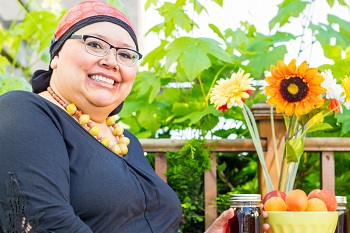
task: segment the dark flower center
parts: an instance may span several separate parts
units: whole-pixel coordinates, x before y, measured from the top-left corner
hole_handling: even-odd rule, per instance
[[[302,100],[307,96],[309,89],[307,83],[303,81],[303,79],[297,76],[296,77],[292,77],[288,79],[284,79],[281,83],[280,88],[280,92],[282,96],[286,101],[291,102],[297,102]]]

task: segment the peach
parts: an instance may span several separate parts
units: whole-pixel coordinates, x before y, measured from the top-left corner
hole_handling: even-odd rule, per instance
[[[307,206],[305,211],[328,211],[326,205],[321,199],[317,198],[312,198],[307,201]]]
[[[264,207],[265,211],[286,211],[287,209],[287,207],[285,201],[280,197],[275,196],[270,198],[265,202]]]
[[[317,198],[321,199],[326,205],[328,211],[336,211],[337,207],[337,201],[335,195],[330,191],[326,189],[313,189],[308,195],[308,199]]]
[[[305,211],[307,204],[308,198],[306,194],[303,190],[299,189],[296,189],[291,191],[286,194],[286,198],[285,200],[288,212],[289,211]]]
[[[279,197],[283,199],[285,202],[285,198],[286,194],[282,191],[278,190],[274,190],[266,194],[262,201],[262,202],[264,205],[266,201],[272,197]]]

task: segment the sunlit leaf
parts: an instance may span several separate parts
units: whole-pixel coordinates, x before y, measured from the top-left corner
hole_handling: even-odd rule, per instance
[[[298,17],[309,3],[301,0],[285,0],[279,5],[279,9],[277,15],[270,20],[269,25],[270,30],[272,30],[278,23],[280,27],[281,27],[287,23],[288,23],[291,17]]]
[[[334,3],[334,0],[327,0],[328,5],[331,7],[333,7]]]
[[[286,146],[286,153],[287,163],[293,162],[297,162],[299,157],[300,157],[304,150],[304,142],[303,138],[299,137],[297,138],[293,138],[289,140],[287,140],[285,144]]]
[[[209,114],[213,114],[214,115],[218,114],[218,112],[215,108],[209,107],[202,111],[194,112],[193,112],[185,116],[174,120],[174,123],[178,123],[183,122],[189,120],[189,125],[190,125],[194,124],[198,122],[205,116]]]
[[[225,50],[221,48],[219,43],[213,39],[205,38],[197,38],[183,37],[173,41],[169,46],[167,50],[166,56],[167,58],[165,66],[167,70],[177,61],[179,62],[185,73],[189,81],[194,80],[198,74],[204,70],[209,68],[211,63],[208,56],[209,54],[215,57],[220,60],[227,62],[231,62],[230,57]]]
[[[165,2],[161,7],[156,10],[158,10],[160,15],[164,17],[164,19],[165,35],[168,36],[178,27],[183,29],[188,32],[191,31],[193,25],[193,21],[187,15],[182,7],[183,6],[178,6],[175,4],[169,2]]]
[[[309,128],[307,128],[307,132],[309,133],[317,131],[324,130],[332,129],[333,127],[327,123],[316,123],[318,124],[314,124]]]
[[[350,132],[350,110],[344,109],[342,114],[336,114],[335,117],[338,121],[340,124],[341,122],[343,126],[343,130],[345,133]]]
[[[146,92],[149,96],[148,97],[148,102],[151,103],[155,98],[159,92],[161,87],[160,83],[160,79],[152,72],[139,72],[137,76],[143,80],[142,82],[135,83],[134,88],[135,89],[137,94],[140,96],[146,95]]]
[[[156,6],[157,2],[157,0],[147,0],[144,6],[145,11],[146,10],[152,5]]]

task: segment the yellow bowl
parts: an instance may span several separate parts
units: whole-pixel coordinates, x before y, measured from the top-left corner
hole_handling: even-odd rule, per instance
[[[338,220],[338,214],[336,211],[328,212],[304,212],[282,211],[268,211],[268,216],[264,221],[270,225],[269,233],[334,233]]]

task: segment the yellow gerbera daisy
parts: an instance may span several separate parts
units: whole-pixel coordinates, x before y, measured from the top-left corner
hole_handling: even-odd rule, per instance
[[[350,78],[347,76],[345,76],[344,79],[341,79],[343,88],[344,88],[346,98],[345,101],[348,102],[350,101]]]
[[[256,89],[252,85],[252,78],[249,79],[250,73],[244,74],[244,69],[235,73],[233,73],[229,79],[222,79],[218,80],[216,85],[212,89],[210,94],[210,99],[211,103],[214,103],[215,107],[220,110],[226,110],[230,108],[235,104],[242,108],[243,106],[244,98],[248,98],[250,93]]]
[[[265,94],[269,97],[267,101],[270,105],[276,105],[276,112],[279,113],[283,112],[289,117],[295,113],[297,117],[307,113],[312,109],[320,107],[324,104],[324,100],[321,95],[325,93],[326,89],[320,86],[324,80],[323,76],[319,73],[317,68],[309,68],[305,60],[298,68],[296,65],[296,60],[294,59],[287,65],[279,60],[276,67],[272,65],[270,69],[272,75],[264,77],[268,84],[265,88]]]

